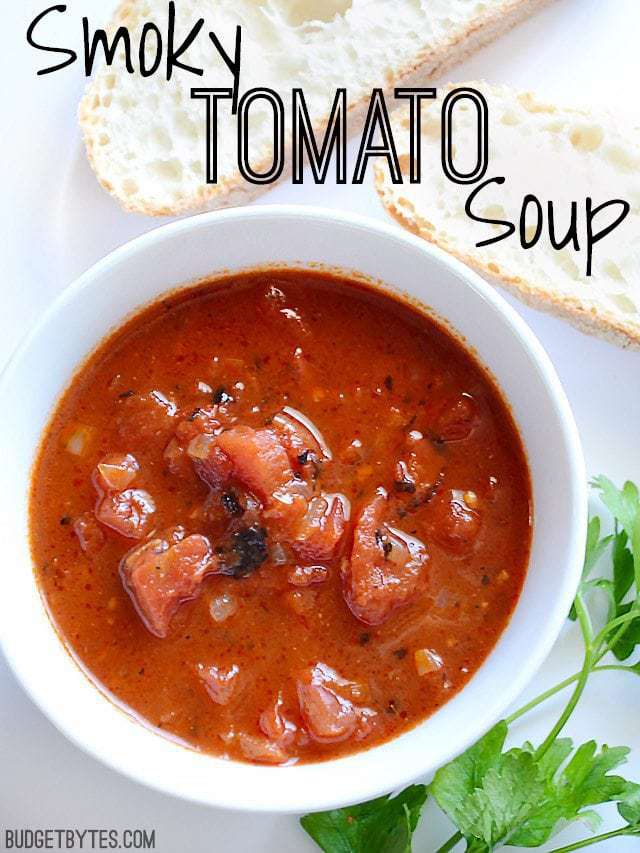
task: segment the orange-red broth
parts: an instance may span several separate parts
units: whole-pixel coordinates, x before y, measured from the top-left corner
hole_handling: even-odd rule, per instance
[[[31,538],[38,582],[53,622],[65,643],[98,686],[150,726],[197,749],[241,760],[256,759],[255,750],[242,748],[242,733],[265,743],[264,716],[281,696],[277,716],[290,730],[281,761],[318,761],[370,747],[417,725],[460,690],[485,659],[508,622],[521,590],[529,556],[531,488],[523,447],[507,407],[494,383],[464,346],[432,320],[409,305],[353,281],[324,274],[283,270],[245,274],[199,286],[148,307],[103,343],[73,379],[46,429],[34,471],[31,498]],[[189,465],[178,475],[170,471],[164,455],[178,425],[221,398],[220,388],[234,400],[223,403],[227,422],[263,429],[285,405],[301,412],[319,428],[334,458],[318,467],[316,488],[344,494],[352,506],[348,525],[325,581],[302,588],[289,582],[297,560],[288,552],[285,566],[268,559],[247,577],[207,576],[194,599],[180,604],[164,639],[149,632],[123,585],[119,565],[125,554],[140,544],[94,521],[96,464],[111,452],[132,453],[140,467],[134,484],[150,492],[157,507],[148,533],[178,525],[216,541],[227,522],[218,502],[202,511],[210,491]],[[341,576],[349,559],[355,519],[381,486],[387,490],[389,520],[424,543],[429,557],[412,597],[377,626],[364,623],[346,605]],[[302,716],[295,678],[320,663],[350,683],[336,688],[343,700],[367,709],[367,726],[345,738],[319,743]],[[398,466],[410,434],[419,435],[442,460],[445,476],[419,499],[398,482]],[[479,524],[472,541],[462,546],[438,536],[438,495],[454,489],[467,496]],[[223,705],[212,700],[201,673],[213,664],[222,674],[237,667],[232,694]],[[445,412],[462,396],[473,404],[472,429],[461,438]],[[90,520],[84,551],[78,537],[78,519]]]

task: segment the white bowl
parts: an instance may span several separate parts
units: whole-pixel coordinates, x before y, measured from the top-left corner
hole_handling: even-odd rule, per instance
[[[436,770],[485,732],[517,697],[549,652],[568,613],[581,571],[587,515],[586,480],[578,433],[567,401],[550,361],[528,327],[498,294],[463,264],[396,227],[309,207],[279,207],[241,209],[207,214],[164,226],[122,247],[94,266],[60,296],[21,346],[0,379],[0,443],[3,472],[0,500],[3,552],[3,591],[0,597],[0,640],[7,660],[31,697],[64,734],[92,755],[142,783],[180,797],[225,808],[279,812],[304,812],[354,803],[385,793]],[[520,601],[497,646],[466,687],[429,719],[391,742],[346,758],[287,768],[271,768],[226,761],[185,749],[146,729],[105,699],[75,664],[59,640],[47,616],[33,578],[27,535],[27,500],[30,472],[40,434],[57,399],[78,365],[109,330],[131,312],[167,290],[218,271],[244,269],[273,262],[299,266],[321,263],[371,276],[420,300],[461,334],[495,376],[511,407],[526,447],[533,483],[534,529],[530,566]]]

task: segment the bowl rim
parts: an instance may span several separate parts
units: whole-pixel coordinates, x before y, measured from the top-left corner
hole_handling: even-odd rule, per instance
[[[446,757],[438,766],[454,758],[486,732],[526,687],[549,654],[563,626],[581,576],[588,510],[586,469],[578,430],[568,401],[551,360],[526,322],[504,298],[476,272],[438,247],[392,224],[357,214],[319,206],[288,204],[270,204],[211,211],[161,225],[121,245],[90,267],[58,294],[16,348],[0,372],[0,400],[4,394],[23,357],[44,329],[86,288],[106,271],[123,263],[137,253],[178,235],[222,221],[269,219],[321,220],[338,227],[355,226],[418,249],[449,270],[487,301],[511,330],[539,373],[546,391],[560,417],[570,474],[567,497],[573,508],[573,523],[567,551],[570,556],[558,580],[552,611],[545,614],[544,626],[517,677],[505,686],[500,696],[478,711],[474,725],[445,750]],[[125,766],[109,751],[84,742],[76,733],[68,714],[62,713],[54,701],[49,703],[36,688],[37,678],[20,659],[0,620],[0,649],[17,679],[29,697],[43,713],[68,739],[94,758],[139,783],[173,796],[210,806],[241,811],[280,813],[294,813],[339,807],[381,795],[415,781],[415,772],[380,773],[380,780],[363,779],[350,800],[307,797],[306,801],[289,799],[274,806],[273,798],[265,802],[240,803],[226,796],[224,790],[199,794],[181,791],[179,780],[171,786],[159,781],[147,769]],[[330,768],[342,759],[338,758],[303,767]],[[423,774],[438,769],[425,756]],[[245,764],[259,775],[274,769]],[[364,751],[360,755],[373,754],[393,740]],[[277,773],[295,772],[295,768],[276,768]],[[51,636],[62,642],[51,622]],[[108,697],[93,685],[93,689],[109,702]],[[160,741],[166,740],[158,734],[153,734]],[[116,327],[125,319],[119,318]]]

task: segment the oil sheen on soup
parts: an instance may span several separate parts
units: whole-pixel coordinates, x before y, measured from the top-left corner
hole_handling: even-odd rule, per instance
[[[46,428],[34,470],[30,512],[32,549],[38,582],[53,623],[70,652],[99,687],[142,722],[191,747],[234,759],[275,765],[323,760],[371,747],[396,736],[424,720],[465,685],[497,642],[518,600],[527,567],[531,535],[530,480],[523,447],[504,399],[476,359],[439,324],[412,306],[360,283],[316,271],[255,271],[198,286],[152,305],[105,341],[77,373]]]

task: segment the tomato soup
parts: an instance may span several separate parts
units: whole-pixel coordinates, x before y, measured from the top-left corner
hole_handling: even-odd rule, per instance
[[[103,342],[77,373],[51,417],[34,467],[30,505],[32,550],[38,583],[52,621],[70,652],[100,689],[143,723],[194,749],[238,760],[277,765],[324,760],[379,745],[421,722],[463,688],[495,645],[517,602],[527,569],[531,537],[531,486],[523,446],[506,403],[490,376],[461,342],[419,308],[361,282],[317,271],[259,270],[223,278],[183,290],[144,309]]]

